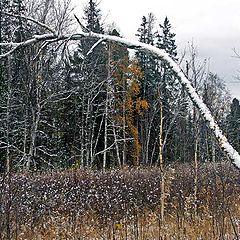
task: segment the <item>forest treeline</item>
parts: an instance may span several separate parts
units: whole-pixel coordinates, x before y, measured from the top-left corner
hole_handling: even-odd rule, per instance
[[[7,45],[0,48],[0,87],[0,168],[2,172],[24,169],[45,169],[90,167],[103,169],[116,166],[158,165],[163,161],[168,162],[177,161],[181,162],[196,161],[218,161],[225,158],[210,130],[178,81],[173,71],[165,61],[139,51],[129,52],[125,46],[110,42],[103,42],[87,38],[81,40],[57,42],[51,40],[17,49],[10,55],[3,57],[4,53],[11,50]],[[209,71],[207,62],[198,60],[196,47],[192,44],[188,46],[185,54],[179,54],[177,50],[176,36],[167,17],[159,23],[154,14],[150,13],[140,19],[135,19],[140,23],[135,35],[138,40],[165,50],[173,59],[181,65],[185,74],[209,108],[235,148],[240,151],[240,105],[237,99],[232,100],[223,80],[215,73]],[[70,0],[11,0],[0,0],[0,42],[22,42],[31,36],[45,34],[45,24],[60,35],[66,33],[72,33],[83,24],[83,31],[109,34],[117,36],[122,36],[114,24],[108,26],[104,25],[99,3],[93,0],[86,1],[82,18],[73,14]],[[43,22],[44,26],[38,25],[36,21]]]

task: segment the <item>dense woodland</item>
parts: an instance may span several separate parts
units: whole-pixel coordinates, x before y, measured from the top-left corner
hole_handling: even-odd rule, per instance
[[[25,169],[37,170],[87,167],[101,169],[118,166],[156,166],[163,162],[219,161],[225,158],[215,138],[180,84],[173,71],[165,61],[139,51],[129,52],[125,46],[110,42],[99,42],[86,38],[79,41],[48,41],[17,49],[11,55],[3,56],[9,50],[7,46],[1,46],[0,51],[0,136],[0,168],[1,172]],[[139,27],[134,34],[139,41],[153,45],[164,50],[177,62],[181,65],[186,75],[209,108],[235,148],[240,152],[240,105],[237,99],[232,100],[223,80],[215,73],[209,71],[207,62],[198,60],[197,48],[191,43],[184,53],[179,53],[176,43],[176,37],[168,18],[159,20],[150,13],[140,19],[136,19],[139,23]],[[58,33],[72,33],[81,26],[86,31],[121,36],[115,24],[104,26],[99,2],[92,0],[86,1],[83,16],[74,16],[70,0],[0,0],[0,42],[22,42],[30,36],[44,34],[46,29],[33,21],[39,21],[49,26]]]

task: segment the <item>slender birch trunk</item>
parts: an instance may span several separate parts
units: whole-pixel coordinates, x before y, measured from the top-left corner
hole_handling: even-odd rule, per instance
[[[113,127],[113,131],[115,144],[117,157],[119,168],[122,164],[121,163],[120,152],[117,139],[116,130],[114,125]]]
[[[33,114],[32,118],[33,124],[32,122],[31,133],[31,137],[29,150],[28,155],[26,166],[26,167],[29,171],[32,162],[36,154],[36,140],[38,128],[39,123],[40,119],[40,106],[41,105],[37,104],[37,110],[33,109],[33,105],[32,108],[32,114]]]
[[[103,162],[103,170],[105,170],[106,166],[107,154],[107,150],[108,132],[108,114],[109,96],[110,81],[111,73],[111,46],[109,42],[108,45],[108,61],[107,72],[108,70],[107,77],[106,95],[105,112],[105,116],[104,133],[104,145]]]
[[[198,160],[198,140],[197,136],[195,136],[196,138],[194,144],[194,214],[196,218],[197,214],[197,202],[198,196],[197,198],[198,188],[198,171],[199,167]]]
[[[160,115],[159,134],[159,159],[161,179],[161,185],[160,190],[161,188],[160,203],[160,214],[161,222],[163,225],[164,219],[165,201],[165,172],[164,167],[163,148],[163,128],[164,120],[163,111],[163,107],[160,94],[160,89],[158,89],[159,106],[160,110]]]
[[[108,85],[107,87],[106,101],[105,106],[105,115],[104,130],[104,145],[103,160],[103,170],[107,169],[106,168],[107,152],[107,148],[108,132]]]
[[[9,136],[10,126],[9,128],[10,120],[10,101],[11,95],[11,91],[9,88],[8,93],[7,100],[7,104],[6,121],[6,138],[7,142],[6,155],[6,172],[9,173],[10,171],[10,141]]]
[[[10,104],[12,92],[11,86],[12,80],[11,63],[11,56],[8,56],[8,86],[7,103],[6,121],[6,138],[7,142],[6,155],[6,172],[9,173],[10,171],[10,141],[9,137],[10,125],[9,127],[10,121]]]

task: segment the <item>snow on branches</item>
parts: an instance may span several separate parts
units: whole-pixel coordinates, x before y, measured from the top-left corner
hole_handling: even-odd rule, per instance
[[[9,51],[0,55],[0,59],[9,55],[19,48],[29,46],[41,42],[49,42],[49,43],[58,41],[71,40],[80,40],[85,37],[87,38],[98,39],[97,43],[92,47],[90,52],[94,51],[94,49],[100,42],[105,41],[110,41],[125,45],[126,47],[131,49],[135,49],[149,53],[166,61],[176,74],[181,84],[186,90],[189,96],[204,118],[209,124],[209,126],[213,131],[221,147],[226,153],[236,167],[240,170],[240,155],[232,146],[228,141],[221,130],[218,125],[215,121],[211,113],[206,105],[199,96],[194,88],[183,72],[178,64],[163,50],[148,44],[142,43],[137,41],[124,38],[91,32],[82,32],[73,34],[57,35],[51,31],[51,33],[39,35],[36,35],[26,41],[17,43],[13,42],[4,43],[0,43],[0,47],[2,48],[6,47]],[[44,27],[50,32],[50,28]],[[40,27],[44,24],[39,23]],[[37,23],[37,21],[34,22]]]

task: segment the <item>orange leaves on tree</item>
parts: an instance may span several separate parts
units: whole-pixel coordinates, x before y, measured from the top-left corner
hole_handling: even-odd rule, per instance
[[[137,64],[136,62],[132,61],[132,64],[129,65],[129,70],[135,77],[135,79],[142,79],[143,77],[143,73],[141,69]]]
[[[136,103],[136,112],[141,116],[143,116],[145,109],[146,111],[149,107],[149,102],[148,104],[147,100],[143,99],[143,101],[141,98],[137,98]]]
[[[141,91],[141,80],[143,76],[141,69],[136,62],[125,59],[123,61],[119,62],[117,70],[114,75],[115,81],[115,107],[117,107],[116,111],[121,117],[114,118],[121,121],[117,123],[125,124],[127,126],[127,130],[133,139],[133,145],[132,156],[134,165],[138,165],[141,151],[141,144],[139,140],[139,133],[137,123],[139,117],[144,115],[144,112],[148,109],[149,105],[146,99],[141,99],[140,95]]]

